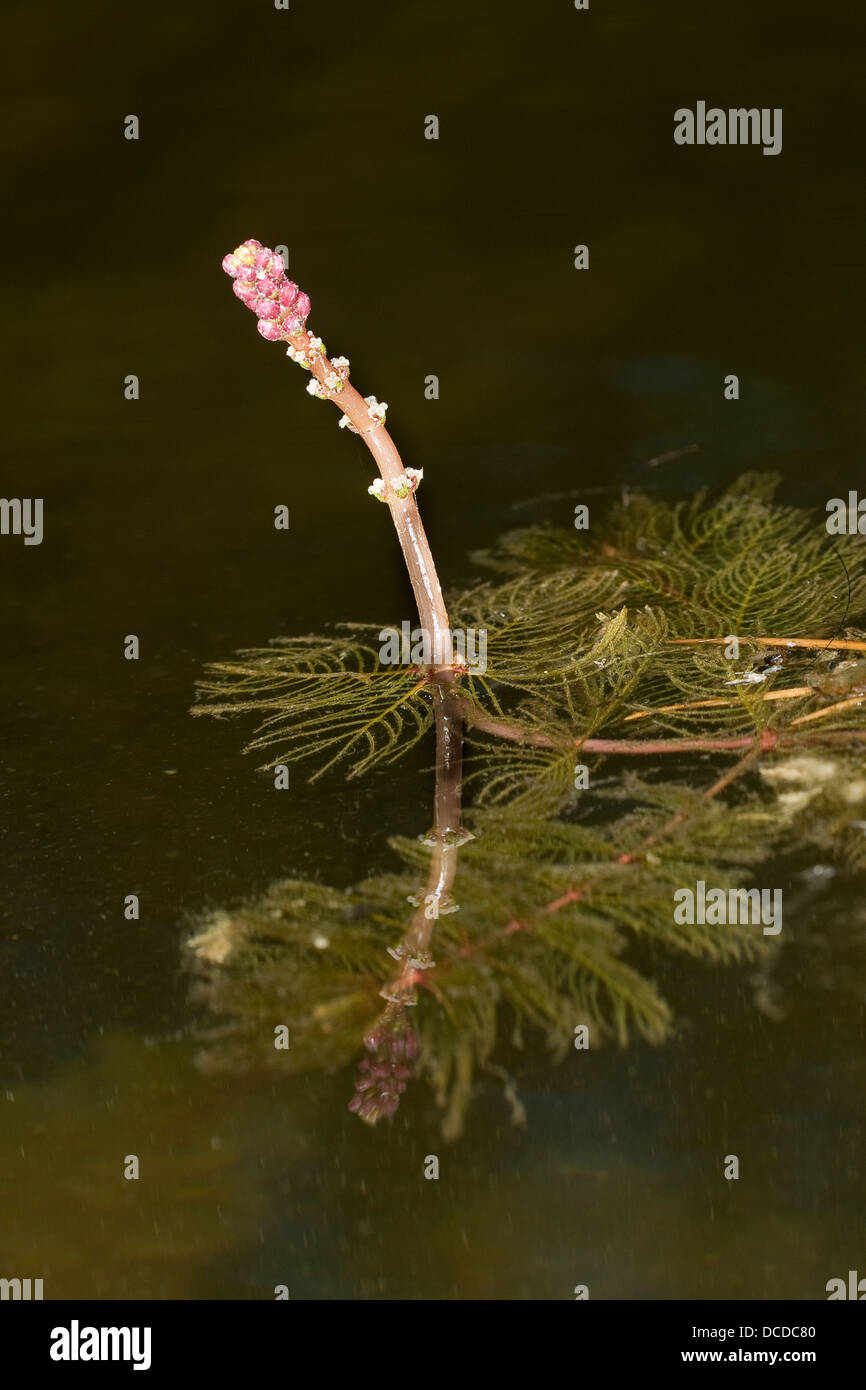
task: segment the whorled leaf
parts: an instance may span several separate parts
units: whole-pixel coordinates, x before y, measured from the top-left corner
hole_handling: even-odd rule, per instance
[[[432,722],[431,702],[424,679],[412,667],[381,664],[378,648],[345,640],[310,637],[274,639],[270,647],[240,651],[237,661],[209,664],[206,677],[197,686],[200,702],[192,709],[192,714],[231,715],[254,713],[262,720],[246,751],[270,753],[264,768],[330,753],[313,775],[312,781],[340,761],[349,762],[349,777],[357,777],[378,764],[387,764],[403,754],[423,736]]]

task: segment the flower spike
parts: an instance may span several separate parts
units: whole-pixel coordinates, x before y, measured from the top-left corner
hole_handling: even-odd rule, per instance
[[[287,278],[285,263],[280,255],[251,238],[222,259],[222,268],[234,281],[234,294],[257,315],[259,333],[268,341],[286,341],[301,334],[311,307],[309,297]]]

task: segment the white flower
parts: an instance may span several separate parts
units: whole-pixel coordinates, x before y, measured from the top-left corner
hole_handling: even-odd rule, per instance
[[[309,394],[324,399],[324,395],[320,382],[313,376],[308,383],[306,389]]]
[[[344,414],[339,421],[339,428],[347,428],[352,432],[357,434],[358,431],[351,421],[348,415]]]
[[[415,492],[423,476],[423,470],[418,470],[411,468],[406,468],[398,483],[395,486],[395,494],[403,500],[411,493]]]
[[[365,403],[368,408],[368,413],[371,418],[379,424],[383,424],[386,417],[388,407],[386,402],[378,402],[375,396],[370,396],[365,398]]]
[[[323,341],[320,337],[311,336],[308,341],[307,347],[313,352],[317,352],[321,355],[325,355],[326,349]]]
[[[368,493],[378,500],[383,502],[386,500],[385,495],[386,490],[384,480],[378,477],[368,488]]]
[[[350,365],[349,359],[345,357],[332,358],[332,364],[334,368],[341,372],[345,371],[347,372]]]
[[[291,345],[287,347],[287,356],[299,365],[309,370],[310,365],[303,351],[298,350]]]
[[[326,374],[324,381],[325,386],[330,390],[341,391],[343,388],[343,381],[334,371]]]

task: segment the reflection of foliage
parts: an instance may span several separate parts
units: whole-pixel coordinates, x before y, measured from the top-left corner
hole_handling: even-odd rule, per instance
[[[824,843],[836,827],[839,856],[862,851],[866,838],[855,822],[866,802],[866,784],[850,754],[819,764],[820,786],[803,760],[783,759],[767,770],[781,779],[741,790],[730,805],[674,783],[649,785],[630,777],[607,804],[605,820],[589,824],[480,811],[471,821],[478,838],[461,851],[458,884],[462,912],[439,919],[435,941],[435,963],[412,1019],[420,1038],[416,1074],[426,1075],[447,1111],[446,1132],[458,1132],[474,1069],[493,1062],[499,1035],[521,1042],[526,1028],[541,1032],[554,1054],[564,1055],[577,1024],[587,1023],[594,1043],[610,1038],[624,1044],[633,1031],[657,1043],[671,1028],[670,1012],[658,988],[623,957],[636,942],[721,962],[754,957],[771,948],[758,925],[676,925],[672,913],[673,891],[701,879],[720,888],[753,881],[756,866],[776,849]],[[337,1067],[348,1063],[382,1007],[383,959],[404,928],[407,895],[418,891],[428,853],[418,842],[395,838],[390,843],[407,868],[401,874],[373,877],[343,892],[300,879],[274,884],[263,897],[214,922],[198,940],[199,995],[222,1021],[207,1033],[202,1060],[209,1066]],[[274,1051],[273,1028],[279,1022],[291,1026],[291,1051]],[[800,789],[807,798],[796,810],[777,795]],[[683,817],[676,833],[662,833],[676,816]]]
[[[702,880],[722,889],[752,882],[760,864],[764,886],[773,856],[815,849],[852,869],[866,868],[866,781],[852,740],[862,731],[863,664],[831,645],[841,634],[857,640],[866,602],[866,570],[844,537],[837,548],[801,513],[772,505],[770,486],[751,478],[710,504],[702,497],[675,508],[639,497],[618,510],[601,539],[539,528],[513,534],[480,560],[502,576],[465,592],[450,606],[453,626],[488,630],[488,671],[463,682],[471,732],[472,842],[460,850],[455,892],[462,909],[435,922],[434,969],[425,971],[412,1021],[419,1041],[415,1073],[427,1077],[446,1112],[445,1133],[458,1133],[476,1068],[502,1072],[503,1053],[534,1029],[559,1056],[570,1046],[576,1024],[587,1024],[592,1040],[663,1039],[672,1023],[663,995],[628,953],[663,949],[721,962],[753,957],[771,949],[759,925],[676,925],[673,892]],[[406,931],[407,899],[419,900],[431,856],[426,845],[397,837],[390,842],[405,868],[340,891],[300,879],[276,884],[262,898],[211,922],[193,942],[200,995],[220,1021],[207,1034],[202,1059],[206,1065],[344,1066],[357,1054],[360,1038],[381,1014],[387,959]],[[424,734],[432,712],[422,674],[379,666],[375,648],[310,638],[247,654],[240,663],[210,667],[199,712],[255,710],[266,717],[252,748],[276,748],[274,763],[314,752],[353,759],[352,775],[393,759]],[[594,767],[590,791],[574,792],[574,770],[603,730],[605,739],[749,737],[742,761],[711,785],[705,765],[687,777],[680,760],[663,780],[657,759],[642,758],[648,774],[603,780]],[[784,647],[771,665],[754,638],[799,636],[828,640],[827,650]],[[741,638],[742,658],[727,660],[722,644],[671,645],[671,640],[728,637]],[[291,1028],[291,1051],[275,1051],[272,1030],[280,1022]],[[493,737],[492,726],[508,719],[509,737]],[[797,690],[793,698],[765,698],[783,688]]]

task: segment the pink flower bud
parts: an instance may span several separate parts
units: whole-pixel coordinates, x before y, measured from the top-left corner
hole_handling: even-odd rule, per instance
[[[259,319],[257,325],[258,331],[262,337],[269,341],[280,341],[284,335],[283,327],[277,322],[269,321],[265,319]]]
[[[258,331],[267,341],[278,341],[301,335],[310,308],[310,300],[294,283],[285,279],[285,260],[255,239],[248,239],[222,260],[223,269],[233,278],[233,291],[240,300],[256,313],[258,320]]]

